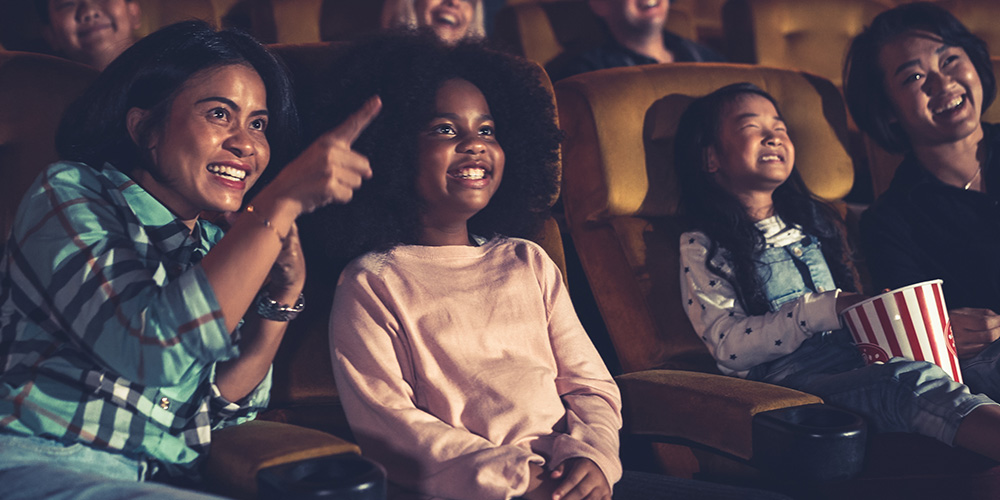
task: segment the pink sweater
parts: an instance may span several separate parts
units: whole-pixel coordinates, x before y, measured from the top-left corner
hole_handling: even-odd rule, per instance
[[[368,253],[350,264],[340,278],[331,313],[331,351],[338,390],[353,432],[365,455],[385,465],[391,481],[433,497],[457,499],[501,499],[523,495],[528,485],[529,462],[552,468],[572,456],[593,459],[612,485],[622,476],[618,453],[618,431],[621,425],[620,392],[577,318],[558,269],[538,245],[526,240],[495,238],[481,246],[399,246],[386,253]]]

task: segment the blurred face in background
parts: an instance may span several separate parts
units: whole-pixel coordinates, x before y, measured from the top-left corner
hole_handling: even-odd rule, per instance
[[[448,43],[455,43],[468,35],[470,26],[473,21],[476,4],[479,0],[415,0],[414,5],[418,25],[431,27],[440,38]]]
[[[670,4],[670,0],[591,0],[590,4],[593,11],[615,29],[622,29],[638,32],[658,31],[662,30],[668,17]]]
[[[135,41],[134,32],[140,25],[140,8],[135,0],[48,0],[49,24],[43,27],[43,35],[53,49],[70,59],[101,69],[105,67]]]

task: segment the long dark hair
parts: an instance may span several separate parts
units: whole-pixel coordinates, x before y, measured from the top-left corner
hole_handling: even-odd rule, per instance
[[[134,107],[150,111],[149,117],[144,122],[140,143],[164,124],[175,96],[192,76],[202,70],[234,64],[244,64],[253,68],[265,83],[269,120],[267,135],[271,150],[271,164],[281,166],[291,158],[297,148],[299,125],[290,80],[284,67],[268,50],[247,34],[235,30],[216,31],[203,21],[187,21],[165,27],[138,41],[110,64],[86,92],[68,108],[58,128],[56,146],[61,159],[85,163],[99,170],[106,162],[125,172],[147,167],[148,158],[143,147],[132,141],[126,126],[127,111]],[[269,168],[266,172],[269,178],[276,174],[277,168]]]
[[[916,31],[925,31],[939,36],[945,44],[962,48],[973,63],[983,87],[983,101],[981,111],[985,112],[996,97],[996,82],[989,53],[986,44],[972,33],[948,11],[940,6],[925,2],[916,2],[899,6],[881,13],[873,20],[871,25],[854,39],[847,54],[843,77],[845,97],[852,116],[859,128],[870,136],[883,148],[893,153],[903,153],[912,149],[909,139],[899,123],[893,119],[895,114],[884,86],[885,78],[879,60],[880,51],[884,45],[902,35]]]
[[[374,176],[363,184],[350,204],[325,208],[307,217],[304,224],[326,235],[325,251],[339,260],[352,258],[369,251],[385,250],[399,244],[414,244],[422,231],[421,202],[416,189],[418,133],[432,118],[437,91],[448,79],[461,78],[474,83],[485,96],[496,125],[497,137],[506,157],[502,183],[488,205],[469,221],[469,231],[485,237],[502,236],[534,237],[558,189],[558,148],[561,134],[555,124],[552,97],[541,85],[542,70],[528,61],[488,48],[483,41],[468,40],[449,47],[428,30],[390,33],[349,46],[334,66],[337,76],[332,79],[326,104],[321,104],[309,127],[313,136],[335,126],[375,93],[383,100],[383,110],[354,144],[355,149],[368,157]]]
[[[675,167],[680,190],[680,211],[687,229],[704,232],[711,241],[706,262],[709,271],[732,282],[744,309],[751,315],[763,314],[771,309],[761,279],[756,271],[759,256],[764,247],[764,236],[737,197],[721,187],[707,170],[707,149],[717,147],[722,116],[729,105],[750,94],[767,98],[781,114],[778,104],[771,95],[751,83],[738,83],[723,87],[692,102],[681,116],[675,141]],[[797,170],[793,168],[790,177],[773,192],[774,211],[787,223],[800,225],[804,232],[819,239],[823,253],[837,286],[847,290],[856,290],[855,275],[845,259],[848,255],[837,212],[827,204],[814,197],[802,180]],[[731,274],[712,264],[713,258],[721,251],[730,264]]]

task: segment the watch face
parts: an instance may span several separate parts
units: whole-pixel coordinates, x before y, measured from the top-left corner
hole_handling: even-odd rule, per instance
[[[265,319],[276,321],[286,322],[295,318],[304,308],[304,295],[300,293],[299,297],[294,306],[289,306],[281,304],[271,299],[266,291],[262,291],[259,296],[257,303],[257,311],[258,315]]]

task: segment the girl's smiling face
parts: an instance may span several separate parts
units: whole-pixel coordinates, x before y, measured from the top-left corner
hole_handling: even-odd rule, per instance
[[[883,76],[883,84],[895,111],[895,117],[913,145],[933,145],[954,142],[981,131],[980,125],[983,87],[975,67],[963,48],[946,44],[936,35],[915,30],[884,45],[879,52],[879,61]]]
[[[757,94],[748,93],[738,97],[725,107],[719,122],[716,145],[708,149],[707,168],[721,187],[739,197],[755,193],[765,192],[769,194],[788,179],[794,164],[795,152],[784,121],[770,100]]]
[[[495,134],[494,122],[484,95],[475,85],[463,79],[452,79],[444,82],[437,91],[433,118],[419,134],[416,189],[422,202],[422,220],[425,228],[464,228],[468,220],[487,205],[499,186],[502,178],[505,156]]]

